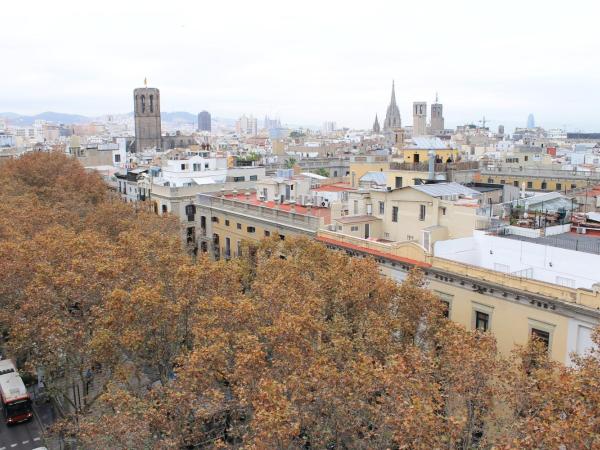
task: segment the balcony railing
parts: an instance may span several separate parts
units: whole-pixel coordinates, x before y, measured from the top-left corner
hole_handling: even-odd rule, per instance
[[[446,163],[434,163],[434,171],[437,172],[458,171],[465,170],[475,170],[479,169],[479,162],[475,161],[460,161],[462,162]],[[429,171],[429,165],[427,162],[419,163],[397,162],[390,162],[390,170],[397,170],[418,171],[425,172]]]

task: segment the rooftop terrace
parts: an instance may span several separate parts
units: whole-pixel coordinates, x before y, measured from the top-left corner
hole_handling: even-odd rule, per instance
[[[281,203],[272,201],[263,201],[256,197],[256,191],[250,189],[243,192],[206,193],[197,195],[196,202],[199,206],[209,206],[213,208],[247,216],[260,220],[279,223],[300,228],[306,231],[316,232],[318,228],[331,222],[331,210],[327,208],[296,204],[292,202]]]

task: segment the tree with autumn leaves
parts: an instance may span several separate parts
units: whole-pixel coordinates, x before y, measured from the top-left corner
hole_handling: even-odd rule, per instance
[[[31,370],[43,369],[50,394],[64,407],[64,419],[55,427],[77,439],[81,448],[133,449],[196,448],[358,449],[363,448],[452,449],[493,448],[598,448],[600,428],[600,353],[578,357],[570,368],[549,361],[544,350],[535,344],[504,357],[498,354],[491,334],[468,331],[444,318],[442,302],[426,288],[422,274],[413,271],[401,285],[380,275],[375,260],[349,257],[306,239],[266,239],[259,245],[245,245],[241,257],[231,261],[191,260],[184,251],[176,221],[123,203],[106,189],[100,178],[61,154],[34,154],[0,166],[0,268],[0,316],[6,336],[5,351]],[[68,390],[75,385],[82,387],[83,401],[76,404]]]

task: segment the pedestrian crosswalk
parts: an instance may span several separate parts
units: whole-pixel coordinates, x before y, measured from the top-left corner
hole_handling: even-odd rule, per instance
[[[7,450],[11,448],[23,448],[27,449],[32,448],[31,445],[35,444],[36,446],[40,444],[41,438],[41,437],[37,436],[39,437],[34,437],[31,439],[24,440],[19,442],[14,442],[8,445],[8,447],[6,446],[2,446],[1,445],[0,450]]]

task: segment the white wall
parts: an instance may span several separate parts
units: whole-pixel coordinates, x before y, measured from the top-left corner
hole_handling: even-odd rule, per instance
[[[567,346],[567,355],[568,353],[566,364],[571,364],[571,353],[576,353],[581,355],[592,349],[594,346],[591,336],[595,326],[594,324],[570,318],[568,327]]]
[[[444,241],[435,242],[434,255],[444,258],[493,270],[497,270],[503,266],[508,273],[530,269],[531,278],[555,284],[562,284],[569,287],[590,289],[594,283],[600,282],[600,255],[559,248],[550,246],[487,235],[483,232],[475,231],[473,237]]]

